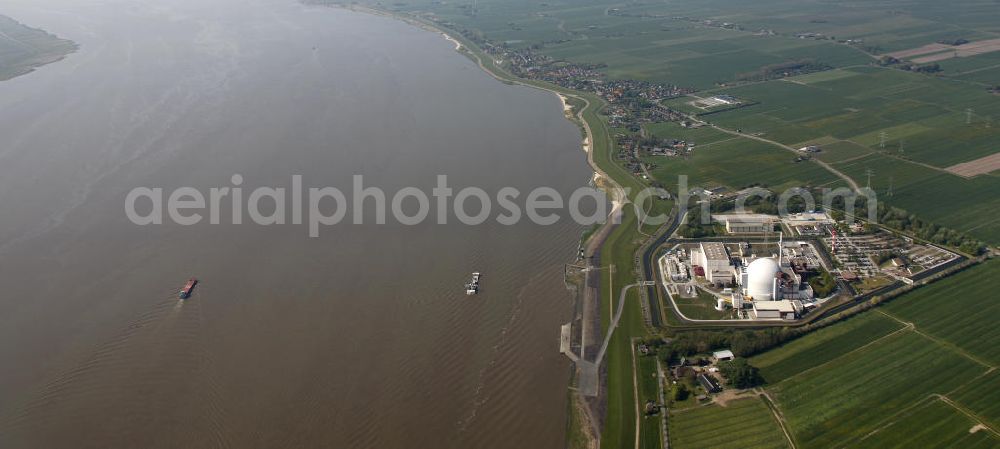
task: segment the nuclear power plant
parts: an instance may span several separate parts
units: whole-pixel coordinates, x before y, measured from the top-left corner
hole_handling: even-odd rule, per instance
[[[720,312],[731,310],[732,315],[741,319],[762,320],[791,320],[799,318],[811,307],[815,306],[813,289],[803,277],[809,270],[808,264],[797,256],[802,252],[797,250],[802,242],[786,244],[782,235],[777,242],[766,246],[769,255],[760,255],[760,250],[753,251],[749,243],[702,242],[690,245],[687,258],[683,249],[672,251],[662,257],[660,263],[664,280],[669,279],[675,286],[680,283],[689,289],[698,288],[714,296],[714,309]],[[785,255],[796,255],[795,261]]]

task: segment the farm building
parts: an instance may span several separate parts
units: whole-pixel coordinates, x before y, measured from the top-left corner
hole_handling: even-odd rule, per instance
[[[731,360],[735,357],[732,351],[727,349],[727,350],[714,351],[713,356],[717,361],[724,361]]]
[[[727,105],[739,104],[741,100],[731,95],[718,95],[711,98],[714,102]]]
[[[716,393],[722,391],[721,387],[718,383],[713,376],[705,373],[700,373],[697,377],[699,384],[709,393]]]

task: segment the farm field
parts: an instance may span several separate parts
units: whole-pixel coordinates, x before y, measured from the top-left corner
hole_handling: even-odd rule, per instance
[[[733,136],[710,127],[694,128],[684,128],[675,123],[669,122],[665,123],[652,123],[644,124],[644,129],[650,136],[654,136],[661,139],[673,139],[682,140],[699,145],[704,145],[726,140],[732,139]]]
[[[995,67],[1000,65],[1000,52],[989,53],[966,57],[955,58],[938,62],[941,68],[944,76],[960,78],[963,74],[972,73],[986,68]]]
[[[996,392],[1000,391],[1000,372],[994,371],[984,376],[979,378],[950,394],[949,397],[966,407],[978,416],[988,421],[995,429],[1000,427],[1000,403]]]
[[[393,3],[392,9],[411,12],[429,12],[462,28],[477,30],[490,39],[516,47],[540,46],[542,52],[552,57],[579,63],[605,63],[610,77],[650,80],[703,89],[726,83],[769,64],[808,59],[834,67],[868,64],[875,55],[918,47],[943,39],[983,40],[997,37],[995,25],[1000,19],[1000,14],[990,0],[964,0],[962,8],[950,8],[932,0],[916,0],[887,7],[878,3],[852,3],[850,9],[834,4],[788,0],[767,0],[750,4],[733,0],[715,0],[700,2],[673,0],[651,3],[611,3],[595,0],[533,2],[524,0],[482,0],[474,2],[440,2],[432,0]],[[859,41],[853,45],[841,43],[847,39]],[[808,34],[810,38],[800,39],[799,34]]]
[[[990,243],[1000,242],[1000,199],[995,194],[1000,188],[1000,178],[990,173],[966,179],[943,170],[953,163],[973,160],[1000,151],[1000,126],[993,126],[975,111],[990,111],[1000,117],[1000,103],[984,91],[920,75],[868,67],[837,71],[854,75],[833,77],[817,81],[814,74],[804,77],[806,82],[777,81],[727,90],[728,94],[757,101],[756,105],[708,116],[712,122],[763,136],[793,146],[820,141],[824,151],[816,155],[865,186],[869,169],[873,171],[872,188],[880,195],[880,199],[938,224],[967,233]],[[971,115],[959,106],[963,103],[975,106]]]
[[[997,152],[996,142],[1000,139],[1000,126],[993,126],[993,116],[1000,120],[1000,103],[982,87],[896,70],[871,67],[858,67],[723,90],[718,92],[753,101],[755,105],[710,115],[711,121],[730,128],[741,128],[748,133],[761,133],[769,138],[790,145],[825,136],[865,146],[873,150],[888,150],[914,160],[943,168],[953,164],[978,158]]]
[[[535,47],[551,57],[578,63],[606,63],[605,72],[612,77],[655,81],[700,89],[711,89],[767,65],[808,59],[834,68],[867,65],[878,55],[914,49],[943,40],[965,39],[973,42],[999,38],[995,24],[1000,22],[1000,11],[991,0],[963,0],[961,7],[950,7],[934,0],[916,0],[893,4],[891,8],[881,3],[851,3],[849,9],[835,3],[768,0],[750,4],[734,0],[695,2],[673,0],[651,3],[610,3],[599,0],[558,0],[543,2],[520,0],[482,0],[474,2],[442,2],[434,0],[417,0],[393,3],[390,9],[413,13],[427,13],[456,27],[473,30],[488,38],[515,47]],[[1000,82],[989,73],[975,72],[997,64],[998,52],[941,61],[942,74],[983,83]]]
[[[804,447],[830,447],[876,429],[886,420],[904,408],[924,399],[932,394],[944,394],[962,385],[988,369],[914,332],[903,332],[860,350],[841,357],[823,369],[811,371],[807,375],[789,378],[772,388],[772,394],[790,424],[795,440]]]
[[[852,142],[844,141],[833,141],[833,143],[825,144],[821,144],[822,151],[815,156],[828,163],[844,162],[868,155],[874,152],[869,148]],[[813,142],[807,142],[809,145]]]
[[[670,191],[676,191],[679,176],[687,176],[689,188],[706,185],[723,185],[735,190],[754,184],[761,184],[776,189],[807,185],[837,187],[844,183],[818,165],[808,162],[794,162],[795,155],[788,151],[769,144],[737,136],[728,136],[729,138],[711,143],[697,145],[690,157],[649,156],[643,160],[656,166],[650,171],[656,181],[662,182]]]
[[[807,338],[801,338],[752,358],[750,363],[761,369],[761,374],[768,383],[774,384],[805,370],[820,366],[902,328],[902,324],[881,314],[864,314],[849,319],[845,322],[816,331]]]
[[[943,171],[905,162],[897,158],[877,153],[857,159],[833,164],[835,168],[857,180],[862,186],[867,184],[867,170],[873,170],[871,186],[879,196],[880,200],[904,209],[936,224],[967,233],[975,237],[994,244],[1000,242],[1000,198],[996,194],[1000,189],[1000,178],[992,175],[984,175],[971,178],[965,178]],[[888,196],[890,182],[892,187],[892,197]]]
[[[725,407],[714,405],[700,406],[672,413],[668,421],[671,447],[679,449],[699,449],[703,448],[724,449],[777,449],[789,447],[785,438],[767,405],[757,396],[727,402]]]
[[[753,358],[752,363],[761,367],[765,377],[778,371],[780,380],[765,387],[784,416],[798,447],[911,447],[919,440],[919,447],[951,447],[952,442],[961,441],[960,447],[995,447],[1000,441],[995,430],[1000,414],[1000,379],[995,370],[997,356],[988,346],[1000,343],[1000,334],[969,322],[968,316],[992,316],[996,311],[984,310],[975,315],[968,312],[974,308],[982,308],[986,293],[1000,287],[1000,262],[988,261],[943,280],[911,292],[860,316],[843,321]],[[799,361],[810,354],[817,359],[815,364]],[[851,348],[828,353],[840,343]],[[990,427],[969,433],[979,423]],[[897,327],[886,321],[897,321]]]
[[[933,398],[928,400],[890,424],[861,439],[850,442],[849,447],[878,449],[891,448],[938,448],[955,447],[975,449],[995,448],[1000,442],[1000,438],[984,429],[971,431],[977,423],[940,399]]]
[[[885,312],[901,320],[914,323],[922,332],[960,348],[992,365],[1000,365],[1000,329],[992,320],[982,318],[997,316],[1000,312],[1000,301],[985,299],[996,298],[996,292],[1000,286],[1000,263],[990,262],[958,274],[946,282],[938,282],[908,294],[904,300],[894,301],[883,308]],[[956,292],[956,284],[960,290]]]
[[[660,404],[657,372],[655,355],[639,356],[637,352],[637,372],[639,388],[639,402],[640,407],[650,400]],[[640,435],[641,447],[653,448],[661,446],[661,414],[648,415],[643,413],[640,424]]]
[[[976,70],[954,75],[954,78],[965,81],[991,85],[1000,85],[1000,66],[991,66]]]
[[[736,80],[744,74],[756,72],[763,66],[804,59],[808,56],[819,62],[835,67],[841,67],[866,63],[871,59],[859,51],[846,46],[828,42],[769,36],[753,36],[748,33],[709,27],[678,21],[670,21],[659,25],[659,30],[635,31],[631,25],[603,30],[608,34],[629,33],[621,37],[601,39],[573,40],[547,47],[546,54],[575,62],[602,63],[610,66],[606,71],[610,77],[655,81],[699,89],[706,89]],[[725,70],[720,70],[720,63],[725,60]]]

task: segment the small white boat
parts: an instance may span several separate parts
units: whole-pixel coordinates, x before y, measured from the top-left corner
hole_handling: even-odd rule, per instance
[[[473,295],[479,293],[480,283],[480,278],[481,274],[478,272],[473,272],[472,275],[472,281],[466,284],[466,295]]]

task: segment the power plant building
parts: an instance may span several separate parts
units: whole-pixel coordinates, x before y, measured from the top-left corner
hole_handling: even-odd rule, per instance
[[[754,301],[751,315],[753,319],[778,319],[793,320],[802,312],[803,308],[802,303],[798,301],[780,300],[782,301]]]
[[[705,279],[716,285],[731,285],[733,281],[733,267],[728,250],[724,244],[719,242],[704,242],[699,244],[698,248],[693,249],[691,257],[692,263],[703,268]]]
[[[743,289],[743,294],[754,301],[770,301],[780,299],[780,293],[778,289],[778,273],[780,273],[780,269],[777,262],[770,258],[759,258],[754,260],[740,270],[740,284]]]
[[[778,217],[764,214],[717,214],[712,216],[712,220],[724,224],[727,233],[734,234],[758,234],[773,231],[775,223],[779,221]]]
[[[782,258],[775,259],[766,257],[754,259],[739,269],[737,281],[741,288],[732,298],[734,309],[739,302],[741,308],[745,303],[750,305],[749,317],[753,319],[795,319],[802,314],[804,308],[801,299],[812,299],[813,289],[806,283],[802,283],[802,276],[789,267],[781,268]]]

